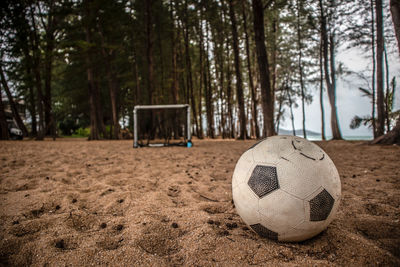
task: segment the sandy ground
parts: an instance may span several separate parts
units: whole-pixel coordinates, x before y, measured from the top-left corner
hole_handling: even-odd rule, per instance
[[[369,265],[400,266],[400,148],[396,146],[369,146],[359,142],[332,141],[318,143],[331,157],[337,166],[342,180],[342,199],[337,217],[325,232],[310,240],[300,243],[279,243],[261,238],[248,229],[236,213],[231,200],[231,177],[237,158],[256,141],[197,141],[192,149],[179,147],[132,149],[132,141],[105,141],[67,140],[37,142],[33,141],[11,142],[0,142],[0,265],[62,266],[66,265],[157,266],[185,265],[192,266],[303,265]]]

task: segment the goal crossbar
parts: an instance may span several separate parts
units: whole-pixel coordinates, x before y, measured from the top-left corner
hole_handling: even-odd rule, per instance
[[[138,110],[142,110],[161,109],[175,109],[186,108],[187,110],[187,144],[186,142],[187,147],[191,147],[192,146],[191,137],[191,109],[189,104],[172,104],[170,105],[136,105],[134,108],[133,114],[134,120],[134,142],[133,146],[134,148],[138,148],[139,147],[138,142],[138,115],[137,117]],[[151,146],[164,146],[161,144],[155,144]]]

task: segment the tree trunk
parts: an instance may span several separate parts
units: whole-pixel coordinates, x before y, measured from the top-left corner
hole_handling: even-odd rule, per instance
[[[384,46],[384,51],[385,69],[386,86],[385,99],[385,112],[386,132],[389,132],[390,130],[390,120],[389,116],[391,107],[390,108],[389,97],[390,88],[389,73],[389,66],[386,48],[385,43]]]
[[[233,0],[229,0],[229,13],[231,22],[232,32],[232,42],[234,54],[234,58],[236,75],[236,90],[239,112],[240,133],[238,138],[243,140],[247,138],[247,132],[246,125],[247,127],[246,118],[244,101],[243,88],[242,75],[241,70],[241,66],[239,54],[239,45],[235,13],[233,4]]]
[[[371,36],[372,60],[372,115],[371,113],[372,119],[373,135],[375,139],[377,137],[376,133],[376,129],[375,106],[376,101],[375,97],[376,93],[375,86],[376,63],[375,50],[375,22],[374,7],[373,2],[374,4],[374,0],[371,0],[370,4],[371,14]]]
[[[205,81],[204,87],[205,85],[206,97],[206,102],[207,122],[208,126],[207,129],[208,137],[215,138],[214,121],[212,94],[211,70],[210,63],[209,55],[210,51],[210,48],[208,35],[209,31],[208,27],[208,23],[206,23],[206,43],[207,41],[206,51],[205,56],[206,54],[206,69],[204,83]]]
[[[37,135],[36,140],[43,140],[45,134],[44,119],[43,100],[44,98],[42,90],[41,64],[41,52],[39,46],[39,39],[36,26],[33,8],[34,7],[30,6],[30,13],[31,21],[33,28],[30,34],[31,47],[33,55],[33,70],[35,78],[35,82],[37,91],[37,104],[39,116],[39,130]]]
[[[377,84],[376,88],[377,92],[377,111],[378,115],[376,123],[376,128],[377,136],[380,136],[384,134],[385,117],[384,106],[384,88],[383,65],[383,54],[384,50],[383,29],[383,19],[382,0],[376,0],[375,10],[376,16],[376,22],[377,38],[376,42],[377,48],[376,56],[377,68]]]
[[[146,3],[146,46],[147,68],[148,73],[147,77],[147,81],[148,95],[149,104],[155,104],[154,97],[154,79],[153,52],[153,34],[152,11],[152,0],[145,1]],[[153,114],[152,117],[154,117]]]
[[[302,56],[303,56],[302,51],[301,35],[300,14],[301,9],[300,5],[300,1],[297,0],[297,37],[298,53],[299,51],[298,58],[298,64],[299,74],[301,93],[302,109],[302,113],[303,121],[302,119],[303,137],[307,138],[305,122],[306,121],[305,114],[305,92],[303,75],[303,71]]]
[[[274,116],[275,110],[275,94],[277,83],[277,54],[278,50],[277,43],[277,33],[278,21],[276,17],[276,13],[277,12],[273,11],[271,17],[272,23],[271,44],[272,49],[271,54],[271,63],[270,67],[271,71],[271,94],[272,104],[274,108],[272,113]],[[267,52],[267,56],[268,58],[268,54]],[[274,124],[275,126],[275,122],[274,120]],[[275,129],[274,127],[274,131],[275,133]]]
[[[395,127],[390,131],[384,135],[380,136],[372,141],[371,144],[388,144],[388,145],[392,144],[396,144],[400,145],[400,116],[399,116],[396,123]]]
[[[227,137],[226,132],[226,118],[224,112],[224,81],[225,77],[224,66],[224,58],[223,54],[224,48],[224,37],[214,31],[213,32],[214,47],[216,75],[218,76],[219,84],[218,94],[219,100],[217,101],[218,105],[218,109],[220,118],[219,128],[219,132],[223,139]]]
[[[293,104],[292,101],[290,91],[290,86],[287,86],[287,93],[289,102],[290,114],[291,121],[292,127],[292,131],[294,136],[296,136],[296,133],[294,121],[294,117],[292,105]]]
[[[134,105],[138,105],[140,102],[139,96],[140,94],[140,83],[138,67],[137,60],[137,55],[135,49],[133,49],[134,63],[134,74],[136,85],[134,91]]]
[[[118,84],[115,72],[114,63],[114,59],[116,56],[116,52],[111,49],[106,49],[106,43],[102,29],[99,23],[97,23],[97,26],[101,42],[101,50],[105,64],[107,78],[111,104],[112,124],[113,131],[110,135],[111,139],[120,139],[121,137],[119,121],[118,110],[118,97],[119,93]]]
[[[278,102],[279,100],[278,110],[276,118],[276,128],[275,126],[277,134],[279,134],[280,122],[282,114],[282,111],[283,99],[284,101],[283,97],[279,97]]]
[[[390,9],[392,17],[392,20],[394,27],[395,34],[397,39],[399,53],[400,55],[400,1],[398,0],[390,0]]]
[[[228,39],[227,42],[227,52],[228,56],[227,65],[227,103],[229,122],[229,137],[231,138],[235,138],[235,127],[233,115],[233,109],[234,107],[232,102],[233,102],[232,82],[232,75],[230,66],[229,53],[229,48]]]
[[[335,57],[335,37],[334,33],[331,33],[330,38],[330,60],[331,82],[331,89],[329,95],[330,95],[329,100],[330,98],[331,110],[331,124],[333,139],[337,140],[341,140],[342,138],[341,132],[339,127],[337,111],[336,102],[336,78]]]
[[[0,73],[1,83],[4,89],[9,100],[9,101],[13,116],[20,130],[23,132],[24,136],[28,136],[28,132],[18,112],[18,110],[10,91],[1,65],[0,66]],[[1,98],[1,93],[0,96]]]
[[[200,69],[199,78],[199,98],[198,102],[199,118],[199,128],[198,135],[197,137],[202,139],[204,137],[203,134],[203,130],[202,109],[202,94],[203,88],[202,88],[204,76],[204,71],[203,48],[203,31],[202,26],[203,12],[201,8],[200,13],[200,17],[198,30],[199,32],[199,71]]]
[[[250,90],[252,101],[251,100],[252,108],[252,124],[254,128],[255,136],[258,140],[260,138],[260,134],[258,122],[258,112],[257,107],[258,103],[257,96],[254,84],[250,58],[250,49],[248,32],[247,27],[247,19],[245,5],[245,1],[242,1],[242,7],[243,25],[243,29],[245,36],[245,41],[246,57],[247,61],[248,75]]]
[[[334,140],[338,140],[342,139],[337,117],[336,98],[336,93],[335,60],[334,56],[335,54],[334,35],[335,34],[331,33],[330,38],[330,42],[328,42],[328,35],[327,30],[326,19],[323,7],[321,0],[319,2],[320,7],[321,21],[321,34],[323,45],[324,66],[325,74],[325,78],[327,86],[328,95],[330,103],[331,109],[331,119],[332,137]],[[330,58],[328,58],[328,49],[330,53]],[[332,73],[329,76],[329,71]]]
[[[51,88],[52,74],[53,54],[54,50],[54,38],[55,40],[54,31],[55,24],[54,21],[54,4],[51,0],[49,14],[47,18],[48,22],[46,26],[46,44],[45,48],[44,69],[44,84],[45,88],[43,98],[44,111],[45,131],[45,135],[52,135],[54,140],[56,133],[56,127],[53,113],[52,112],[52,92]]]
[[[173,2],[174,1],[170,0],[170,18],[172,22],[171,37],[171,50],[172,58],[171,56],[172,61],[171,63],[172,67],[171,71],[172,81],[171,88],[172,102],[173,104],[177,104],[179,100],[179,85],[177,65],[177,54],[176,43],[178,39],[179,41],[179,33],[176,37],[175,34],[176,23],[174,17]],[[177,112],[175,112],[174,117],[174,125],[172,126],[174,130],[174,135],[175,139],[178,139],[179,131],[179,126],[177,120]],[[187,91],[188,91],[186,104],[187,103],[189,103],[188,99],[190,90],[189,85],[189,81],[187,78]],[[160,42],[161,44],[161,39]],[[186,46],[186,41],[185,44]],[[162,53],[161,56],[162,58]]]
[[[4,106],[2,98],[2,94],[1,85],[0,87],[0,140],[8,140],[9,138],[8,125],[5,112]]]
[[[384,135],[381,136],[376,138],[372,141],[372,144],[395,144],[395,143],[400,145],[400,116],[399,116],[396,123],[395,127],[390,131]],[[400,2],[396,0],[391,0],[390,5],[395,32],[398,43],[399,52],[400,54]]]
[[[28,36],[26,36],[26,43],[23,48],[25,60],[25,64],[27,79],[27,83],[29,87],[28,92],[28,109],[31,116],[31,131],[30,135],[32,136],[36,136],[37,134],[37,128],[36,109],[35,98],[34,87],[33,89],[34,83],[32,77],[32,57],[29,53],[29,43]]]
[[[320,44],[319,58],[320,78],[320,99],[321,119],[321,136],[322,140],[326,140],[325,127],[325,115],[323,101],[323,92],[324,88],[323,83],[324,83],[323,66],[323,50],[322,35],[321,37]]]
[[[87,76],[88,86],[89,103],[90,109],[90,131],[89,140],[100,140],[100,130],[102,123],[102,117],[99,116],[98,105],[99,97],[98,93],[98,89],[94,77],[94,73],[92,61],[92,48],[88,47],[84,54],[85,58]],[[84,1],[85,9],[85,17],[84,24],[85,36],[85,40],[88,44],[92,44],[91,27],[92,22],[93,24],[93,11],[91,5],[91,0]],[[102,132],[105,134],[105,131]]]
[[[261,0],[252,0],[253,12],[255,40],[256,46],[258,66],[259,66],[259,71],[261,87],[262,104],[264,116],[264,127],[263,136],[271,136],[275,134],[274,125],[274,101],[272,97],[269,68],[268,59],[266,51],[265,41],[264,24],[264,11],[263,6]]]

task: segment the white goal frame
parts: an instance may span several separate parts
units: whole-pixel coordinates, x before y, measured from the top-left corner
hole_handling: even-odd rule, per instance
[[[138,121],[137,114],[138,110],[142,110],[161,109],[177,109],[186,108],[187,110],[187,141],[185,145],[188,147],[192,147],[191,136],[191,109],[189,104],[173,104],[169,105],[137,105],[135,106],[133,111],[134,123],[134,141],[133,145],[134,149],[139,147],[138,140]],[[154,144],[151,146],[164,146],[164,144]]]

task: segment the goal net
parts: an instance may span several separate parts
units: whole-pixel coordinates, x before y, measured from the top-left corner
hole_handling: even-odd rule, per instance
[[[191,112],[189,104],[177,104],[175,105],[139,105],[134,107],[133,115],[134,117],[134,140],[133,147],[136,148],[146,146],[183,146],[190,147],[192,146],[191,137]]]

